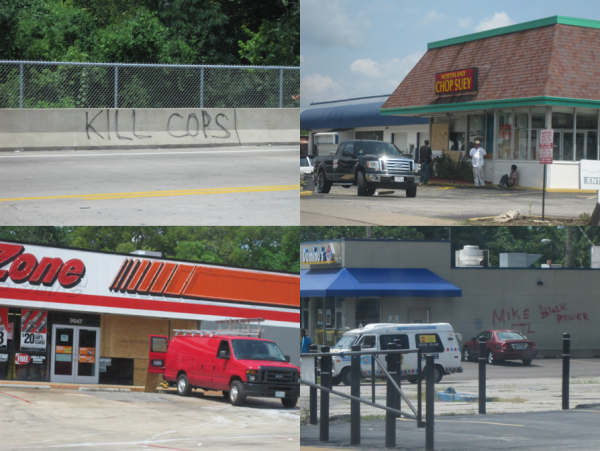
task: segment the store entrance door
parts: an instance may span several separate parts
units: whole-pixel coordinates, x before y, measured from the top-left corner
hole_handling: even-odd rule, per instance
[[[97,384],[99,379],[98,374],[100,328],[96,327],[63,325],[55,324],[53,328],[52,342],[53,346],[51,360],[51,382]]]

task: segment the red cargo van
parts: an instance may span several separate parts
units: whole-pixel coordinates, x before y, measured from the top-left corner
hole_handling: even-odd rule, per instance
[[[273,397],[280,398],[284,407],[295,407],[299,396],[299,368],[289,363],[276,343],[263,339],[249,336],[227,335],[223,332],[197,331],[177,331],[170,343],[167,336],[150,335],[150,352],[148,372],[164,374],[165,379],[176,384],[178,393],[183,396],[188,396],[194,387],[206,390],[221,390],[234,406],[242,405],[246,396],[255,397]]]

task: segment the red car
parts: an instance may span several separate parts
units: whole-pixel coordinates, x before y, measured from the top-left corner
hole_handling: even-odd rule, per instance
[[[536,344],[532,341],[527,339],[523,334],[515,330],[501,329],[503,330],[488,330],[481,333],[477,336],[464,344],[462,352],[462,357],[464,361],[476,360],[479,356],[479,339],[486,339],[486,360],[488,364],[493,364],[500,361],[509,360],[522,360],[524,365],[530,365],[533,359],[537,354]]]

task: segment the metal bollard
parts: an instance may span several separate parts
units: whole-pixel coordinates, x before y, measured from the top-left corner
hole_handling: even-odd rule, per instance
[[[395,380],[399,388],[401,389],[402,362],[402,354],[398,355],[397,356],[397,367]],[[398,392],[396,396],[396,408],[397,410],[401,410],[401,406],[402,398],[400,394],[400,392]],[[396,418],[400,418],[400,414],[396,414]],[[400,349],[401,347],[399,344],[398,348]]]
[[[566,333],[563,333],[563,366],[562,401],[562,410],[569,410],[569,388],[570,366],[570,334]]]
[[[417,364],[417,392],[418,404],[417,423],[417,427],[420,428],[426,427],[425,426],[422,420],[422,350],[418,348],[417,359],[418,359]]]
[[[329,392],[323,391],[321,393],[320,420],[320,441],[329,441]],[[331,389],[332,387],[331,375],[332,365],[332,360],[331,355],[321,357],[321,385],[326,388]],[[320,348],[322,353],[330,353],[330,346],[324,346]]]
[[[376,377],[375,362],[374,355],[371,355],[371,374],[372,402],[375,403],[376,401],[375,387]]]
[[[434,383],[435,385],[434,376],[434,356],[428,354],[426,357],[426,450],[434,450]]]
[[[317,406],[318,402],[317,397],[317,389],[313,387],[310,387],[309,392],[310,397],[309,398],[309,407],[310,413],[309,424],[314,425],[318,424]],[[317,345],[309,345],[309,353],[317,353]],[[316,363],[316,357],[315,359],[315,381],[317,381],[318,369]]]
[[[479,397],[478,395],[479,403],[479,414],[486,414],[486,353],[486,340],[480,340],[479,343]]]
[[[396,414],[386,410],[386,433],[385,446],[388,448],[392,448],[396,446]],[[396,391],[391,380],[387,379],[386,400],[386,407],[396,408]],[[387,369],[391,376],[395,378],[395,373],[397,369],[397,362],[398,354],[387,354]],[[397,350],[398,346],[394,343],[389,343],[387,347],[388,350]]]
[[[351,445],[359,445],[361,440],[360,425],[360,402],[352,400],[351,403]],[[351,395],[354,397],[360,397],[361,362],[361,355],[353,355],[351,358]],[[361,351],[362,349],[360,345],[356,346],[352,346],[351,351]]]

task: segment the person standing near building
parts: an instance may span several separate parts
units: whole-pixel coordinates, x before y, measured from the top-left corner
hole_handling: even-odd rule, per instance
[[[476,140],[474,144],[475,147],[471,149],[470,154],[472,161],[474,180],[474,185],[475,187],[479,186],[483,187],[485,186],[484,177],[484,157],[486,154],[485,150],[480,146],[480,141]]]
[[[423,185],[427,185],[432,167],[432,152],[429,146],[429,140],[425,140],[419,151],[419,162],[421,166],[421,175],[422,173],[421,184]]]
[[[302,338],[301,345],[301,353],[308,353],[309,351],[309,347],[312,343],[310,338],[307,333],[306,329],[301,329],[301,340]]]

